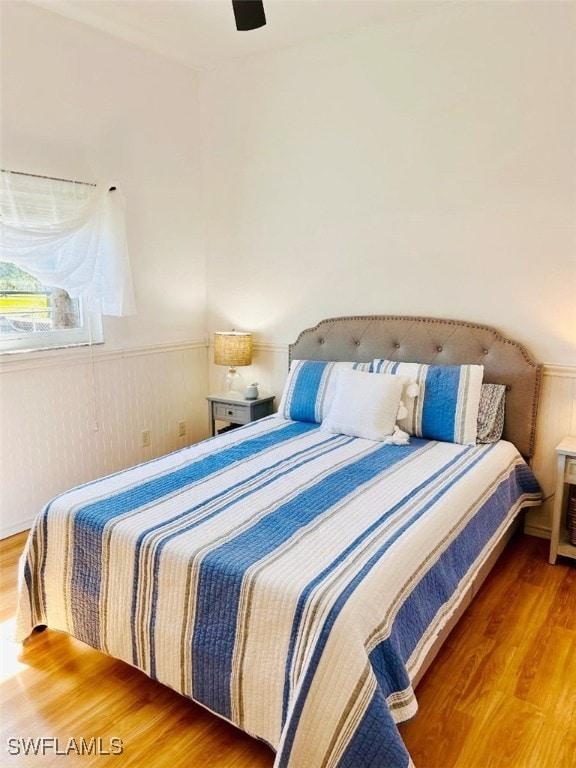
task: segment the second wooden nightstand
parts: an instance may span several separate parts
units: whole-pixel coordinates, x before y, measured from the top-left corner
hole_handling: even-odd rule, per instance
[[[224,421],[234,425],[243,425],[272,414],[274,396],[260,397],[254,400],[245,400],[242,395],[227,394],[208,395],[211,436],[216,434],[215,421]]]
[[[557,475],[551,535],[549,563],[554,564],[558,555],[569,557],[576,559],[576,546],[570,543],[568,539],[567,518],[567,507],[570,486],[576,485],[576,437],[567,437],[556,447],[557,461]]]

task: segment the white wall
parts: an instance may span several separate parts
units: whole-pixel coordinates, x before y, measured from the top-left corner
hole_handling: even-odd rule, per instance
[[[138,312],[137,317],[104,319],[105,344],[94,349],[23,356],[0,362],[0,536],[27,528],[32,518],[52,496],[67,488],[203,438],[207,433],[207,358],[205,342],[205,272],[199,172],[200,137],[197,77],[192,71],[45,10],[20,2],[1,2],[2,28],[2,118],[1,157],[3,168],[89,181],[111,179],[122,190],[127,202],[127,227]],[[145,449],[140,446],[142,429],[151,429],[151,446]],[[178,421],[187,421],[187,437],[178,438]]]
[[[230,327],[253,330],[262,342],[285,343],[294,339],[300,329],[332,315],[381,313],[424,314],[485,322],[524,342],[539,360],[564,365],[575,364],[576,320],[575,284],[576,134],[573,3],[442,3],[434,13],[393,25],[265,56],[201,76],[200,91],[204,130],[204,182],[207,204],[207,272],[209,328]]]
[[[19,1],[1,3],[2,66],[1,79],[2,109],[1,155],[3,168],[89,181],[112,179],[127,199],[127,230],[139,314],[135,318],[105,319],[106,349],[205,338],[205,276],[199,174],[200,135],[197,76],[190,70],[64,17]]]
[[[265,56],[203,75],[199,83],[204,133],[202,154],[207,211],[208,328],[251,329],[262,347],[247,378],[260,380],[263,389],[279,394],[287,371],[286,346],[300,331],[326,317],[350,314],[419,314],[471,320],[493,325],[524,344],[545,366],[533,466],[548,498],[554,493],[556,445],[565,434],[576,434],[576,120],[575,13],[574,3],[487,2],[439,4],[435,11],[409,21]],[[551,527],[552,498],[527,516],[527,530],[542,536]],[[212,367],[212,387],[218,379]]]
[[[286,346],[301,329],[327,316],[358,313],[428,314],[487,322],[525,343],[537,358],[547,363],[535,464],[548,493],[553,486],[554,445],[565,432],[576,430],[575,283],[574,189],[576,125],[573,56],[574,6],[567,3],[445,3],[423,18],[260,57],[197,77],[188,70],[45,10],[11,1],[2,3],[2,167],[88,180],[113,175],[128,200],[128,227],[139,316],[105,321],[106,344],[91,356],[52,356],[36,364],[0,365],[0,496],[2,500],[2,534],[22,528],[51,496],[73,484],[180,446],[175,420],[188,419],[187,443],[206,435],[206,391],[217,388],[220,371],[210,370],[203,340],[207,329],[235,327],[254,331],[257,345],[254,364],[245,377],[260,381],[262,390],[279,394],[286,372]],[[532,519],[534,530],[545,530],[549,522],[547,508]],[[151,451],[139,448],[139,432],[152,428]]]

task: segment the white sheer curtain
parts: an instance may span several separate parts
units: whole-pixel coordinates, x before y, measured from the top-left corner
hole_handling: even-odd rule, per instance
[[[65,289],[70,296],[100,300],[102,314],[121,316],[136,313],[124,219],[124,200],[119,190],[109,191],[109,185],[92,185],[2,171],[0,175],[0,259],[13,263],[35,277],[46,285]]]

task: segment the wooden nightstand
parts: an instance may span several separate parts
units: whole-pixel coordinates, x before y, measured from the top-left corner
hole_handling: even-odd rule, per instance
[[[267,416],[273,413],[273,406],[274,396],[267,396],[252,400],[245,400],[242,395],[229,394],[208,395],[211,432],[212,437],[216,434],[215,424],[216,420],[227,422],[235,426],[246,424]]]
[[[551,536],[549,562],[554,565],[558,555],[576,559],[576,547],[569,542],[567,527],[567,507],[569,490],[572,485],[576,485],[576,436],[570,436],[561,441],[556,448],[557,458],[557,475]]]

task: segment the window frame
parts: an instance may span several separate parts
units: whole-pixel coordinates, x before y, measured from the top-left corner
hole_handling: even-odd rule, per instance
[[[64,328],[47,331],[30,331],[6,335],[0,334],[0,355],[38,351],[48,351],[54,349],[82,346],[87,346],[104,342],[101,313],[90,306],[93,302],[78,298],[79,306],[79,314],[82,321],[81,326],[76,328]]]

